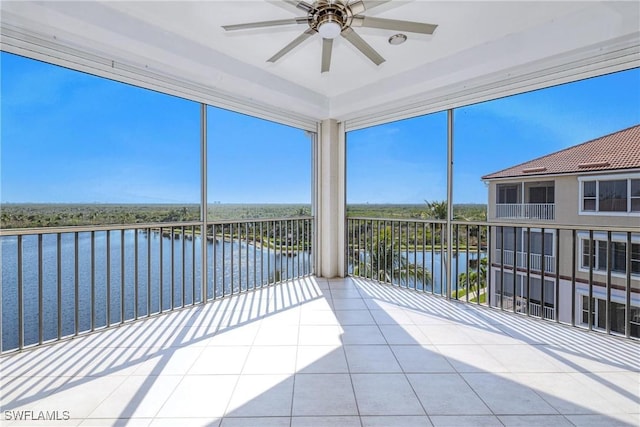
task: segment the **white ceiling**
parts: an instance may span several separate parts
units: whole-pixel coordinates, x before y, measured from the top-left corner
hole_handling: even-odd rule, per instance
[[[213,101],[250,112],[250,104],[259,110],[314,119],[362,120],[365,115],[405,114],[409,111],[435,109],[581,77],[640,65],[640,2],[582,1],[393,1],[366,11],[364,15],[439,24],[432,36],[407,33],[408,42],[394,47],[387,42],[393,31],[357,27],[357,32],[387,60],[377,67],[344,39],[335,39],[330,72],[320,74],[321,38],[316,34],[274,64],[265,61],[305,30],[306,25],[224,32],[221,25],[304,16],[304,12],[282,1],[235,1],[100,1],[62,2],[2,1],[2,49],[10,51],[188,96]],[[78,54],[79,50],[96,56]]]

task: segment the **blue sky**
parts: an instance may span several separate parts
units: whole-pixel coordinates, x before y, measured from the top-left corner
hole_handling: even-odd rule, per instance
[[[200,195],[199,180],[200,121],[199,104],[4,53],[0,54],[2,102],[1,109],[1,202],[134,203],[198,203]],[[640,73],[638,69],[457,109],[455,113],[454,203],[486,203],[486,189],[479,176],[639,123],[640,123]],[[309,203],[311,199],[311,148],[307,132],[212,107],[208,108],[208,199],[225,203]],[[443,112],[348,133],[347,140],[348,203],[421,203],[425,200],[443,200],[446,196],[446,113]]]
[[[640,69],[626,71],[473,105],[454,110],[454,203],[487,203],[487,190],[480,176],[602,136],[640,123]],[[348,188],[348,203],[418,203],[446,199],[446,113],[441,112],[429,115],[351,132],[347,135]]]

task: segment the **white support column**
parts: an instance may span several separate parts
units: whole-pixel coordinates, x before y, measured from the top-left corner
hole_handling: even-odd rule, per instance
[[[343,277],[345,270],[344,224],[345,214],[345,149],[344,126],[333,119],[327,119],[320,123],[316,164],[317,176],[316,199],[316,207],[317,235],[316,239],[317,255],[316,274],[321,277]]]

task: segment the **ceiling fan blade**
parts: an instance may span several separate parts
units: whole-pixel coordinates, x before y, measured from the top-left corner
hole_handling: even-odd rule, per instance
[[[397,31],[401,31],[426,34],[433,34],[438,25],[432,24],[415,22],[371,17],[365,16],[353,16],[352,26],[385,29]]]
[[[307,17],[296,17],[298,18],[283,19],[281,20],[265,21],[250,23],[238,24],[221,26],[224,30],[229,31],[248,29],[268,27],[285,25],[300,24],[307,24],[308,22]]]
[[[291,0],[282,0],[285,2],[305,11],[305,12],[309,12],[312,8],[313,7],[309,4],[303,1]]]
[[[374,8],[390,1],[391,0],[371,0],[367,1],[361,0],[355,0],[348,5],[354,15],[360,14],[367,10]]]
[[[331,58],[332,53],[333,39],[323,38],[322,54],[321,73],[328,72],[330,68]]]
[[[308,38],[317,33],[311,27],[303,33],[266,61],[274,63],[287,53],[299,45],[303,42]]]
[[[342,31],[341,35],[346,39],[366,56],[373,62],[378,66],[386,60],[381,56],[368,44],[351,28],[349,27]]]

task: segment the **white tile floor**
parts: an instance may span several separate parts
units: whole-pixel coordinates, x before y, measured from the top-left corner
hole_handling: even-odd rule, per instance
[[[626,340],[435,297],[357,279],[332,280],[307,278],[72,340],[2,358],[0,423],[4,426],[285,426],[292,427],[315,426],[590,426],[640,426],[640,344]],[[38,417],[43,411],[69,420],[14,421],[17,415]]]

